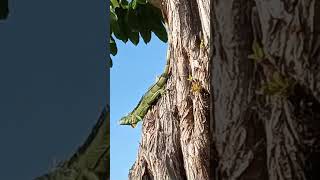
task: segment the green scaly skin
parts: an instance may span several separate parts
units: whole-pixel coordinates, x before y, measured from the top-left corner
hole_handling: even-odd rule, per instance
[[[151,86],[145,94],[140,100],[138,104],[134,110],[126,116],[121,118],[120,122],[120,125],[131,125],[133,128],[136,127],[137,123],[143,120],[144,117],[147,113],[150,108],[159,98],[164,92],[165,87],[167,80],[169,76],[169,56],[166,63],[165,68],[165,69],[161,76],[158,79],[155,84]]]

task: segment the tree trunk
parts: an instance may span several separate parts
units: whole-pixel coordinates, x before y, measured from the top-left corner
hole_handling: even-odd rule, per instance
[[[170,77],[166,86],[166,92],[147,114],[143,122],[142,137],[137,159],[129,174],[129,179],[186,179],[191,180],[196,179],[231,180],[235,179],[252,180],[308,180],[319,179],[320,175],[318,168],[320,157],[319,153],[320,119],[320,2],[315,0],[210,0],[186,0],[182,1],[164,0],[162,10],[166,18],[169,37],[168,57],[170,61]],[[264,56],[261,61],[255,61],[247,57],[253,53],[252,47],[255,41],[262,46]]]
[[[170,77],[167,82],[165,94],[148,113],[144,119],[143,126],[143,136],[139,151],[138,159],[130,172],[130,179],[174,179],[178,180],[187,179],[209,179],[213,177],[209,161],[211,152],[209,151],[211,143],[209,128],[209,100],[210,95],[209,58],[208,46],[210,38],[210,5],[208,0],[196,0],[173,1],[171,0],[163,2],[162,10],[167,20],[166,24],[168,33],[168,56],[170,63]]]

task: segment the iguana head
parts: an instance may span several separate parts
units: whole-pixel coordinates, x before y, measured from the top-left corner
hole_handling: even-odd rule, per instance
[[[137,122],[137,117],[135,115],[131,114],[130,114],[126,116],[121,118],[119,122],[120,125],[130,125],[134,128],[136,127],[138,120]]]
[[[129,121],[130,123],[129,117],[130,119],[130,115],[126,116],[125,116],[120,119],[119,124],[120,125],[126,125],[130,124]]]

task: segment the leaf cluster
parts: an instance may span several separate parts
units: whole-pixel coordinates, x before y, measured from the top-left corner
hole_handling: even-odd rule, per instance
[[[256,41],[254,41],[252,45],[253,54],[251,54],[247,57],[250,59],[253,59],[254,61],[259,62],[265,58],[265,55],[263,49],[260,44]]]
[[[277,95],[285,97],[289,95],[291,95],[290,94],[292,90],[295,85],[295,82],[290,80],[289,79],[284,77],[277,72],[274,72],[272,76],[271,80],[262,87],[262,90],[265,94],[270,95],[272,96]]]
[[[129,2],[126,0],[110,0],[110,39],[109,44],[110,50],[110,54],[114,56],[118,53],[117,45],[115,39],[121,40],[122,42],[126,43],[129,41],[136,45],[140,42],[141,37],[146,44],[151,40],[152,31],[162,42],[167,42],[167,34],[166,30],[164,26],[164,21],[162,15],[161,10],[153,6],[146,0],[133,0]],[[110,58],[111,61],[111,55]]]
[[[198,91],[198,93],[201,92],[202,88],[201,83],[199,81],[195,81],[193,82],[192,83],[191,88],[191,92],[197,93]]]

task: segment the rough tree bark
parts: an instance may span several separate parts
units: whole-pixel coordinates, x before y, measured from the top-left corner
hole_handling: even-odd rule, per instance
[[[163,0],[161,8],[166,18],[169,37],[168,57],[170,61],[171,75],[166,87],[167,91],[148,113],[143,122],[142,137],[137,159],[129,173],[129,179],[186,179],[191,180],[196,179],[231,180],[235,179],[250,180],[311,180],[320,178],[318,167],[320,160],[319,149],[320,123],[320,2],[316,0],[185,0]],[[256,62],[248,58],[252,51],[253,40],[259,41],[266,57],[260,62]],[[275,74],[280,74],[279,82],[290,85],[270,95],[265,89],[275,80]],[[188,79],[191,74],[192,80]]]
[[[194,179],[208,179],[212,177],[210,162],[210,152],[209,113],[209,96],[210,92],[209,73],[209,57],[208,46],[210,38],[210,5],[208,0],[201,0],[197,1],[193,0],[175,1],[162,1],[162,9],[163,13],[166,18],[166,24],[168,32],[168,56],[170,63],[170,71],[171,75],[167,83],[165,94],[145,117],[143,125],[143,136],[137,161],[130,172],[130,179]],[[189,76],[194,80],[188,80]]]
[[[319,61],[319,14],[314,14],[319,10],[319,1],[301,0],[290,1],[272,0],[258,0],[254,1],[236,0],[229,0],[225,1],[214,1],[215,23],[214,44],[215,52],[211,72],[214,97],[215,137],[215,143],[219,158],[218,179],[270,179],[274,180],[305,179],[318,179],[316,166],[310,161],[310,157],[318,157],[316,144],[319,144],[319,107]],[[262,86],[270,82],[274,73],[279,73],[295,86],[290,87],[285,95],[279,96],[257,93]],[[255,18],[259,19],[257,25],[261,30],[258,35],[266,55],[262,63],[255,63],[247,58],[250,53],[254,34],[252,22]]]

